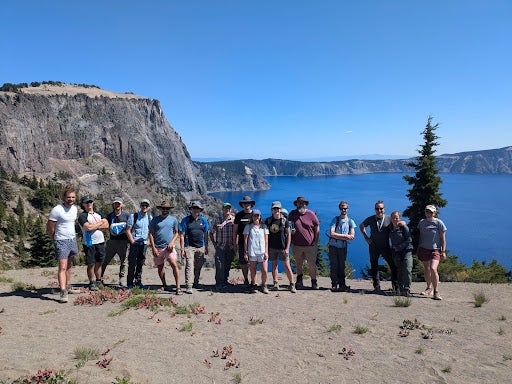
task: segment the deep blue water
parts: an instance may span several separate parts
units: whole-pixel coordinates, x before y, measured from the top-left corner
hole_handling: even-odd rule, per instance
[[[495,259],[508,270],[512,270],[512,222],[508,204],[512,195],[512,175],[488,175],[442,174],[441,192],[448,203],[441,211],[439,217],[447,226],[447,247],[451,255],[457,255],[460,261],[470,265],[473,260],[488,261]],[[309,208],[317,213],[321,223],[322,245],[328,241],[324,234],[332,218],[339,213],[338,204],[340,200],[347,200],[350,208],[348,214],[358,225],[367,217],[374,214],[374,203],[378,200],[384,200],[387,214],[395,210],[402,212],[409,204],[406,195],[409,186],[402,178],[403,174],[369,174],[359,175],[316,177],[267,177],[272,189],[265,191],[212,193],[212,195],[229,202],[239,209],[238,202],[245,194],[256,200],[256,208],[261,210],[264,217],[270,216],[271,201],[280,200],[284,207],[290,211],[294,208],[293,203],[297,196],[303,195],[310,201]],[[356,276],[360,276],[360,272],[369,262],[367,245],[357,227],[355,240],[349,246],[348,260],[353,264]]]

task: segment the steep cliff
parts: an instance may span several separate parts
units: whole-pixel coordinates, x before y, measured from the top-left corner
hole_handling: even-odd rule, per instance
[[[133,187],[138,184],[144,184],[146,192],[158,190],[183,195],[184,199],[196,198],[206,193],[206,185],[180,137],[168,123],[157,100],[144,98],[131,94],[121,94],[69,85],[55,86],[44,86],[21,89],[18,93],[0,92],[0,162],[5,169],[22,174],[32,173],[45,177],[64,172],[79,180],[83,188],[93,193],[100,193],[107,189],[114,193],[138,193]]]

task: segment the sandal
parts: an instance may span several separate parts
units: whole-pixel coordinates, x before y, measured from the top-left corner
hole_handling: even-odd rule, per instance
[[[181,288],[177,288],[176,291],[176,295],[183,295],[183,290],[182,292]]]

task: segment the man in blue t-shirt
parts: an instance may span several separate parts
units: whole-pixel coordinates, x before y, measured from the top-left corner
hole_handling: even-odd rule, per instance
[[[146,288],[142,283],[142,272],[145,261],[145,257],[149,233],[149,225],[151,218],[149,212],[150,202],[147,198],[140,201],[140,211],[134,214],[131,214],[128,220],[126,232],[130,246],[128,258],[128,265],[127,286],[129,290],[136,284],[142,289]]]
[[[179,229],[180,239],[181,257],[185,259],[185,273],[186,293],[193,294],[192,288],[199,288],[199,281],[201,269],[205,261],[205,257],[208,253],[208,238],[209,224],[207,220],[201,213],[204,209],[201,203],[197,201],[192,201],[189,206],[191,214],[182,219]]]
[[[170,204],[166,199],[157,207],[162,213],[151,220],[149,228],[149,244],[151,248],[154,259],[154,263],[157,267],[159,276],[161,280],[164,290],[168,291],[165,275],[165,260],[167,260],[171,266],[176,284],[176,295],[182,294],[180,286],[180,276],[177,261],[177,257],[175,249],[175,243],[178,237],[178,221],[174,216],[170,215],[170,210],[175,206]]]

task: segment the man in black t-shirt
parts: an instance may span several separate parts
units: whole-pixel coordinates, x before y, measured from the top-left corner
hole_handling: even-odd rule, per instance
[[[129,213],[125,212],[122,198],[116,196],[112,204],[113,211],[108,214],[106,218],[109,224],[109,229],[110,237],[106,244],[106,252],[105,259],[102,265],[101,279],[103,282],[103,278],[106,268],[116,254],[118,255],[120,260],[119,277],[119,284],[122,288],[127,285],[122,279],[125,275],[127,251],[128,247],[128,239],[126,233],[126,223],[129,217]]]
[[[244,278],[244,283],[247,289],[249,288],[248,271],[248,261],[244,257],[245,250],[244,237],[243,233],[245,226],[251,222],[252,218],[252,209],[255,205],[255,200],[248,196],[244,196],[242,200],[239,201],[239,205],[244,209],[235,215],[233,233],[234,238],[233,242],[237,247],[239,264],[240,264]]]

